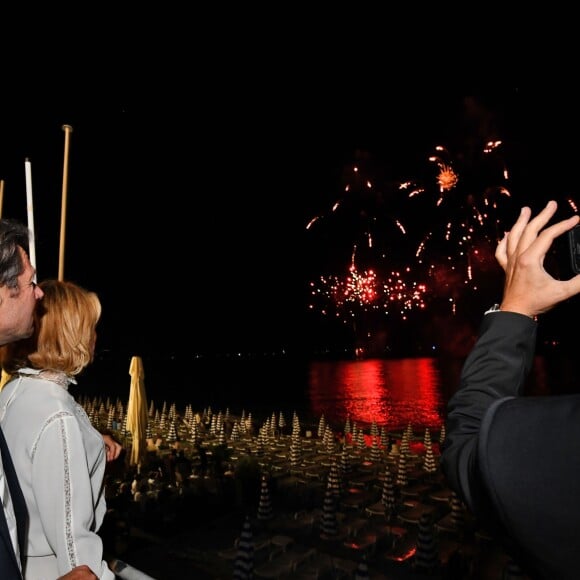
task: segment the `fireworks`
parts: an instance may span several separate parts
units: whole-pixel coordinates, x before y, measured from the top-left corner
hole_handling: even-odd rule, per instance
[[[439,278],[437,271],[452,272],[453,287],[446,285],[454,310],[456,306],[454,299],[468,289],[475,291],[481,283],[481,275],[488,276],[491,265],[495,266],[494,251],[496,245],[511,221],[513,209],[512,198],[508,185],[508,172],[501,155],[501,140],[493,140],[484,143],[478,155],[468,156],[462,153],[454,158],[447,148],[439,145],[428,159],[438,167],[432,181],[419,184],[409,182],[415,194],[410,202],[416,205],[417,211],[428,211],[429,223],[416,248],[415,257],[418,263],[424,265],[432,278]]]
[[[356,271],[356,267],[352,264],[344,285],[343,298],[345,302],[354,302],[367,305],[374,303],[377,297],[376,280],[376,274],[372,271],[360,273]]]
[[[406,278],[410,276],[410,268],[404,273],[392,271],[383,277],[379,277],[374,271],[358,271],[353,263],[345,276],[332,275],[320,277],[317,283],[311,281],[311,309],[318,308],[321,313],[326,315],[331,314],[342,318],[343,322],[348,323],[354,317],[363,312],[380,312],[386,315],[392,314],[405,319],[410,311],[416,309],[423,310],[426,306],[425,297],[427,293],[427,284]]]
[[[448,191],[454,188],[457,184],[459,180],[458,176],[451,167],[441,163],[440,172],[437,178],[437,181],[441,192]],[[443,198],[440,197],[437,203],[438,206],[441,203]]]
[[[378,162],[367,152],[357,151],[355,161],[343,170],[342,195],[332,201],[327,212],[316,215],[307,224],[313,259],[318,257],[318,273],[310,283],[310,310],[328,319],[336,319],[353,329],[356,335],[355,351],[366,352],[372,340],[381,341],[382,352],[399,342],[409,321],[418,322],[427,332],[442,321],[454,320],[458,336],[470,337],[469,329],[459,330],[457,314],[471,314],[477,301],[492,302],[501,286],[501,272],[494,255],[497,243],[513,223],[522,204],[513,197],[510,176],[503,154],[504,143],[496,137],[488,138],[482,134],[495,130],[487,121],[478,126],[474,134],[461,136],[455,147],[437,145],[431,153],[401,164],[405,168],[398,169],[389,158]],[[565,205],[574,212],[578,211],[575,202],[568,198]]]
[[[505,230],[504,217],[511,209],[511,196],[507,182],[508,172],[500,155],[501,140],[485,141],[479,155],[466,164],[464,155],[453,157],[447,148],[439,145],[427,160],[437,166],[437,172],[420,179],[382,180],[366,175],[371,169],[370,154],[361,155],[362,163],[355,164],[345,172],[347,182],[343,197],[335,201],[328,216],[320,215],[310,220],[306,229],[321,225],[321,217],[335,218],[334,230],[331,220],[327,220],[325,234],[331,245],[328,262],[335,271],[323,275],[312,286],[313,302],[310,308],[319,308],[321,313],[336,312],[338,316],[348,320],[360,312],[373,310],[405,318],[411,310],[425,311],[431,297],[446,298],[455,312],[458,295],[468,290],[476,290],[480,284],[480,274],[488,274],[490,266],[495,266],[494,251],[496,243]],[[351,258],[347,275],[335,273],[343,268],[340,258],[350,243]],[[480,181],[485,174],[485,183]]]
[[[423,283],[415,281],[405,281],[404,277],[398,272],[391,272],[390,275],[383,284],[383,295],[385,300],[383,306],[385,313],[388,313],[396,309],[401,317],[405,318],[406,314],[413,309],[423,310],[426,306],[425,298],[427,291],[427,285]]]
[[[381,149],[385,154],[356,151],[352,162],[344,167],[338,196],[332,194],[325,211],[317,212],[307,225],[312,273],[310,279],[310,311],[323,319],[321,327],[330,337],[323,345],[328,349],[354,337],[350,351],[380,354],[410,348],[423,353],[446,344],[453,353],[469,344],[477,330],[477,313],[498,299],[503,277],[494,255],[497,244],[514,222],[522,206],[530,204],[530,199],[517,199],[518,190],[526,183],[527,170],[514,171],[514,184],[506,160],[520,160],[518,139],[500,140],[495,115],[472,99],[465,99],[464,113],[456,126],[444,123],[445,140],[433,148],[431,139],[421,153],[411,138]],[[579,210],[574,200],[567,196],[560,205],[566,216]],[[347,327],[345,332],[332,321],[339,321]],[[405,146],[412,148],[412,152],[406,153]]]

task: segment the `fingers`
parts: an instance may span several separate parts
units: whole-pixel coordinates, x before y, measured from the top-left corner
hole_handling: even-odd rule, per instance
[[[539,234],[556,212],[557,208],[557,203],[551,199],[544,208],[535,218],[531,219],[524,229],[518,243],[518,252],[520,253],[525,250],[535,241]]]
[[[495,257],[497,261],[504,271],[506,270],[508,261],[507,256],[507,244],[508,232],[505,232],[503,238],[499,242],[496,248]]]
[[[510,231],[506,232],[496,247],[495,256],[497,261],[505,272],[507,269],[509,256],[513,255],[516,251],[522,234],[528,223],[531,216],[531,209],[526,206],[521,208],[520,215]]]
[[[566,299],[576,295],[576,294],[580,293],[580,273],[569,280],[559,281],[561,286],[561,290],[564,295],[564,299]]]
[[[537,239],[539,234],[555,213],[557,209],[557,203],[551,199],[539,214],[531,220],[531,209],[526,206],[523,207],[517,220],[512,228],[500,242],[496,250],[496,258],[505,271],[509,257],[523,252]],[[551,232],[550,243],[556,237],[568,229],[567,225],[563,225],[567,220],[545,229],[544,232]],[[562,226],[555,229],[558,233],[550,230],[556,226]],[[549,237],[548,233],[543,235]],[[569,218],[570,221],[575,218]]]
[[[536,240],[530,250],[534,256],[540,257],[543,261],[544,257],[548,252],[555,239],[571,229],[577,224],[580,217],[576,215],[565,220],[561,221],[546,228],[536,236]]]
[[[105,444],[106,454],[106,458],[107,462],[113,461],[118,458],[122,450],[122,445],[116,441],[113,437],[108,434],[102,434],[103,439]]]
[[[550,200],[541,212],[539,212],[537,216],[531,220],[531,224],[535,227],[537,231],[541,230],[549,221],[557,210],[557,204],[554,200]]]
[[[512,228],[507,235],[506,246],[506,250],[508,257],[515,253],[524,230],[529,222],[531,215],[531,209],[526,206],[521,209],[519,217]]]
[[[120,444],[113,440],[113,441],[110,445],[106,445],[107,462],[115,461],[119,456],[123,447]]]
[[[555,238],[576,226],[580,220],[580,215],[575,215],[571,217],[554,224],[545,230],[551,233],[553,238]]]
[[[57,580],[98,580],[98,578],[93,572],[87,565],[79,565],[66,574],[58,578]]]

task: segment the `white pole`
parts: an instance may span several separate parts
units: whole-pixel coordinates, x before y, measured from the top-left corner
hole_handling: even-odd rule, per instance
[[[27,200],[28,230],[29,228],[29,257],[32,267],[36,269],[35,235],[34,230],[34,222],[33,205],[32,190],[31,165],[30,160],[26,157],[25,162],[26,192]],[[35,280],[36,282],[36,275]]]

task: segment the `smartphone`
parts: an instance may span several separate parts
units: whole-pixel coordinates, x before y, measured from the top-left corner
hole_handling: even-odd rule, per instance
[[[544,266],[549,273],[557,279],[562,280],[567,280],[580,273],[580,225],[577,226],[555,239],[552,248],[547,254]]]
[[[569,261],[573,274],[580,274],[580,225],[577,225],[572,229],[567,232],[568,250],[569,257]]]

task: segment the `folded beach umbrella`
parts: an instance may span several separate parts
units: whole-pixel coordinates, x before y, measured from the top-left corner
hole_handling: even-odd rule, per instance
[[[135,465],[140,466],[146,451],[146,436],[148,417],[148,406],[144,382],[144,370],[141,357],[137,356],[132,356],[129,373],[131,375],[130,392],[126,415],[127,425],[127,430],[132,434],[132,444],[130,456],[130,465]]]
[[[239,540],[237,553],[234,561],[233,576],[233,580],[247,580],[254,577],[254,555],[255,547],[250,519],[249,516],[246,516],[243,525]]]
[[[420,516],[418,530],[416,551],[414,555],[413,566],[415,570],[431,574],[435,573],[440,564],[439,559],[439,551],[436,539],[432,513],[426,512]]]
[[[370,580],[371,577],[369,572],[368,561],[366,554],[364,554],[359,561],[356,568],[354,576],[355,580]]]
[[[396,497],[395,488],[392,475],[388,464],[385,468],[382,490],[381,501],[384,506],[385,515],[388,519],[392,517],[396,514]]]
[[[263,474],[261,480],[261,485],[258,509],[257,515],[257,519],[264,521],[272,519],[274,515],[270,492],[267,477]]]
[[[11,379],[11,375],[2,369],[0,379],[0,391],[6,383]]]
[[[322,539],[330,539],[336,537],[338,533],[337,503],[336,496],[332,481],[327,481],[327,485],[322,510],[320,533]]]

